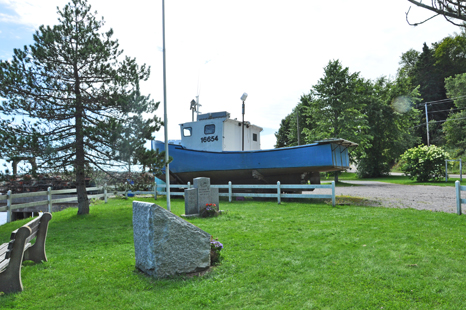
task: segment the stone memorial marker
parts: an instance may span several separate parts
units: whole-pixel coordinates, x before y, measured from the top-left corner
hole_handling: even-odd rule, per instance
[[[193,189],[185,189],[185,216],[192,216],[199,215],[200,211],[208,204],[215,204],[218,212],[219,208],[219,188],[210,188],[210,178],[201,177],[193,179]]]
[[[194,188],[189,188],[191,189],[185,189],[184,194],[185,192],[185,214],[188,215],[199,214],[198,199],[198,189]]]
[[[133,201],[133,227],[136,263],[136,267],[145,273],[158,278],[162,278],[199,271],[206,269],[210,266],[210,245],[211,235],[192,224],[153,203]]]

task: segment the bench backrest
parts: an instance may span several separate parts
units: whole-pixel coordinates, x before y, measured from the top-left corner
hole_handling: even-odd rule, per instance
[[[11,239],[9,248],[12,249],[14,241],[19,230],[25,227],[29,228],[30,232],[25,241],[25,250],[23,260],[31,260],[37,262],[43,261],[47,261],[45,253],[45,243],[48,227],[48,223],[52,217],[51,213],[46,212],[41,214],[36,218],[27,223],[20,228],[12,232],[10,239]],[[31,246],[30,241],[34,239],[37,238],[35,244]],[[6,259],[8,259],[11,254],[11,250],[7,252]]]

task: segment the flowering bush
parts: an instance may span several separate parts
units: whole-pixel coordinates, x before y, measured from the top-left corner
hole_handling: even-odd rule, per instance
[[[223,248],[223,244],[218,241],[218,239],[211,239],[210,243],[211,247],[211,265],[213,265],[220,261],[220,252]]]
[[[218,214],[218,212],[216,204],[211,203],[207,203],[200,211],[200,216],[203,217],[210,217],[217,216]]]
[[[449,158],[449,154],[442,149],[434,145],[428,146],[421,145],[417,147],[409,149],[403,154],[401,158],[405,163],[401,168],[404,173],[412,179],[415,179],[419,182],[424,182],[430,180],[440,180],[445,174],[445,160]]]

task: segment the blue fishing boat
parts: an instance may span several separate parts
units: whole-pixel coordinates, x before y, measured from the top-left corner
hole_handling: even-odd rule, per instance
[[[318,141],[310,144],[290,147],[260,150],[260,137],[261,127],[245,122],[230,118],[230,114],[226,112],[198,114],[197,121],[180,124],[181,140],[168,142],[169,153],[173,160],[170,164],[170,182],[184,184],[191,182],[197,177],[209,177],[212,184],[227,184],[229,180],[236,184],[273,184],[279,181],[284,184],[320,183],[320,172],[345,170],[349,168],[349,161],[348,148],[357,146],[357,144],[343,139],[334,139]],[[164,150],[164,141],[152,141],[152,149]]]

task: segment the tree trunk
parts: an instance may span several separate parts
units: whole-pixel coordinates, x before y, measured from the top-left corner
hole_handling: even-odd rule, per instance
[[[83,167],[82,168],[78,166],[77,168],[76,175],[77,188],[78,208],[78,213],[76,214],[80,215],[89,214],[89,202],[86,189],[85,178],[85,173]]]
[[[77,190],[78,206],[78,215],[89,214],[89,202],[86,189],[85,178],[85,158],[84,145],[83,122],[83,111],[82,100],[80,92],[80,86],[77,66],[75,63],[75,71],[74,69],[76,84],[75,83],[76,104],[76,112],[75,116],[76,126],[76,159],[75,163],[76,175]]]
[[[17,174],[17,169],[18,161],[14,159],[13,159],[11,163],[12,163],[13,176],[15,176],[16,178]]]
[[[85,176],[85,162],[83,142],[82,140],[77,139],[76,158],[76,179],[77,187],[78,209],[78,215],[89,214],[89,202],[86,189]],[[82,135],[77,134],[77,136],[82,138]]]
[[[334,174],[334,179],[335,183],[338,183],[338,179],[339,171],[335,171]]]
[[[82,131],[82,118],[76,118],[77,133],[76,134],[76,180],[77,186],[78,208],[78,215],[89,214],[89,203],[86,189],[85,176],[85,162],[84,145]]]

